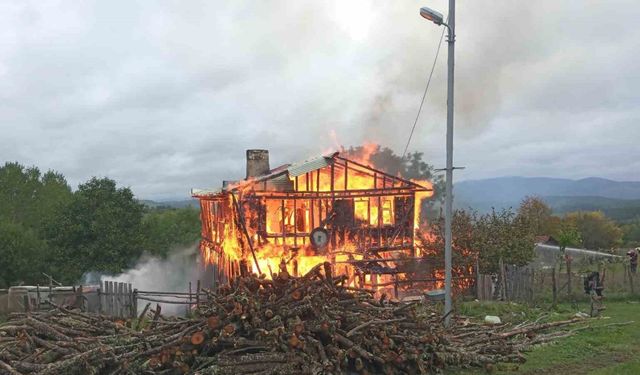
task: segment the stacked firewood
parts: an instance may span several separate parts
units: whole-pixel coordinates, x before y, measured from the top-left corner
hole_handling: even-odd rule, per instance
[[[373,291],[344,287],[345,278],[332,276],[330,266],[321,264],[303,277],[292,277],[283,271],[270,280],[253,276],[238,277],[230,286],[207,292],[208,298],[198,309],[198,317],[191,319],[162,317],[159,307],[142,313],[140,319],[117,321],[95,314],[84,313],[59,307],[47,312],[15,314],[0,329],[0,374],[257,374],[423,374],[437,372],[448,366],[485,366],[498,362],[523,362],[524,358],[521,353],[533,344],[553,340],[571,333],[563,331],[542,332],[551,328],[570,324],[576,321],[487,326],[461,317],[453,317],[453,327],[443,329],[441,316],[420,302],[405,304],[374,297]]]

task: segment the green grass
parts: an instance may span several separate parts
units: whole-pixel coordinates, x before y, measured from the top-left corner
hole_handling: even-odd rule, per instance
[[[527,363],[519,365],[508,364],[496,366],[496,374],[595,374],[599,375],[618,374],[640,374],[640,300],[630,301],[609,301],[605,303],[607,308],[602,314],[601,318],[591,320],[587,323],[591,328],[579,331],[574,335],[552,344],[537,347],[527,354]],[[520,305],[504,303],[490,303],[468,302],[458,307],[459,313],[473,316],[498,315],[506,321],[517,321],[518,316],[523,320],[529,320],[545,311],[541,309],[531,309]],[[550,320],[567,319],[580,310],[587,311],[588,306],[585,302],[579,304],[576,309],[567,304],[560,305],[556,311],[550,312]],[[447,372],[463,375],[485,374],[485,370],[472,369],[468,370],[455,370]],[[620,326],[604,326],[613,323],[620,323],[634,321],[632,324]]]

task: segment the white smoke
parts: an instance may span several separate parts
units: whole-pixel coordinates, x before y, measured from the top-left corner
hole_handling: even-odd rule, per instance
[[[174,292],[183,293],[189,291],[189,283],[191,283],[191,291],[195,293],[197,282],[200,277],[198,263],[199,253],[195,245],[190,247],[174,250],[168,257],[163,258],[147,255],[143,255],[134,267],[118,275],[100,275],[99,282],[110,281],[131,284],[133,288],[141,292]],[[160,303],[163,314],[183,314],[187,309],[186,305]],[[148,301],[142,298],[149,298],[163,300],[177,300],[169,296],[149,296],[139,292],[138,308],[140,312],[148,302],[155,306],[157,302]]]

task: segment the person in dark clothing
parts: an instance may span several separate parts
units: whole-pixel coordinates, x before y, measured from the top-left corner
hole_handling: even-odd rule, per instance
[[[640,248],[636,248],[627,252],[627,256],[629,257],[630,265],[630,271],[635,274],[637,272],[638,262],[638,253],[640,250]]]
[[[599,297],[602,297],[602,292],[604,288],[603,282],[601,281],[599,272],[593,272],[589,273],[586,277],[584,281],[584,289],[586,294],[594,294]]]
[[[584,282],[584,289],[586,294],[590,295],[591,299],[591,311],[590,315],[593,317],[598,316],[602,310],[606,309],[605,308],[602,302],[603,298],[604,282],[604,271],[601,279],[599,272],[594,271],[586,275]]]

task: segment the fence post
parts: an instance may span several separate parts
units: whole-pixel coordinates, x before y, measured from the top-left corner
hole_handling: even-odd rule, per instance
[[[553,298],[552,307],[555,307],[557,303],[557,292],[556,273],[556,269],[555,264],[552,269],[552,292]]]
[[[103,306],[103,310],[105,315],[109,315],[109,288],[108,281],[104,281],[103,300],[104,301]]]
[[[200,301],[200,297],[201,283],[200,279],[197,280],[196,295],[196,310],[199,314]]]
[[[132,284],[130,283],[128,284],[127,285],[127,298],[129,310],[129,314],[131,318],[135,318],[136,316],[136,312],[134,309],[133,297],[133,293]]]
[[[477,256],[475,262],[476,283],[476,299],[480,300],[481,299],[480,290],[481,286],[480,285],[480,280],[479,265],[479,261]]]
[[[132,297],[133,305],[133,311],[134,317],[137,316],[138,307],[137,302],[137,297],[138,291],[137,289],[133,289]]]
[[[97,291],[98,307],[97,305],[98,313],[98,314],[102,314],[103,313],[102,308],[102,297],[103,283],[104,282],[100,281],[100,286]]]
[[[40,294],[39,284],[37,284],[36,287],[36,311],[40,310],[41,301]]]
[[[192,299],[192,284],[190,280],[189,282],[189,286],[188,291],[189,289],[189,295],[188,304],[186,304],[186,315],[188,318],[191,309]]]
[[[500,299],[504,301],[507,300],[506,285],[506,277],[505,272],[506,272],[502,257],[499,258],[500,278],[501,283],[500,292]]]
[[[124,316],[124,310],[123,312],[124,306],[124,283],[119,281],[118,286],[118,308],[117,313],[118,317],[123,318]]]
[[[629,278],[630,290],[632,295],[635,294],[634,285],[634,278],[631,266],[629,266],[628,270]]]
[[[569,298],[571,299],[572,295],[572,285],[571,262],[572,264],[571,258],[567,255],[565,255],[566,259],[567,271],[567,293]]]
[[[108,307],[107,314],[110,316],[114,315],[113,314],[113,282],[108,280],[107,285],[107,299]]]
[[[533,304],[534,300],[535,279],[535,271],[532,265],[529,269],[531,274],[530,277],[530,285],[529,289],[530,303]]]

